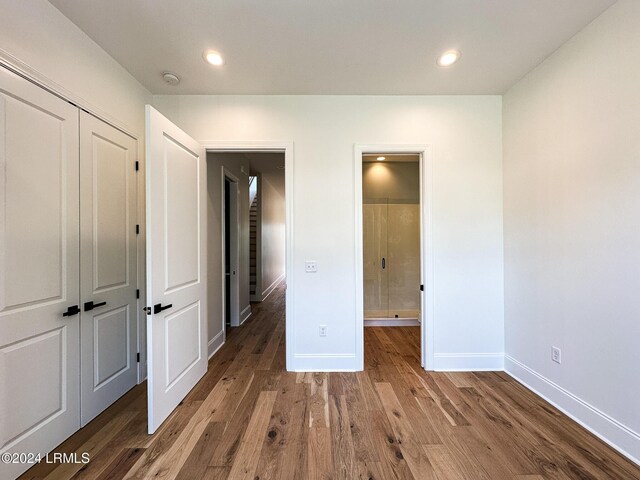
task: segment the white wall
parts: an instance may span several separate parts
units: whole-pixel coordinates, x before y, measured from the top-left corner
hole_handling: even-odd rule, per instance
[[[0,57],[3,52],[26,64],[65,89],[118,121],[140,136],[144,134],[144,105],[151,102],[151,94],[120,65],[85,34],[46,0],[0,0]]]
[[[261,256],[261,269],[256,270],[261,274],[261,281],[256,284],[262,288],[261,297],[264,298],[281,281],[285,273],[285,198],[275,186],[276,182],[283,184],[284,170],[279,175],[270,173],[261,173],[260,180],[259,206],[260,212],[260,236]]]
[[[390,203],[420,203],[420,184],[419,162],[363,162],[362,181],[363,203],[377,203],[382,199],[388,199]]]
[[[435,351],[439,368],[502,368],[503,333],[502,154],[501,96],[156,96],[153,101],[157,108],[199,141],[294,141],[293,178],[293,285],[288,285],[288,301],[293,301],[294,341],[295,367],[302,369],[334,368],[355,369],[357,364],[355,356],[355,193],[353,160],[354,144],[428,143],[433,147],[433,214]],[[304,262],[307,258],[318,261],[318,273],[305,275]],[[317,335],[319,324],[328,324],[328,336],[322,338]]]
[[[621,0],[511,89],[504,98],[505,303],[507,369],[633,457],[640,460],[640,300],[640,86],[640,1]],[[551,362],[551,346],[562,348],[562,364]]]

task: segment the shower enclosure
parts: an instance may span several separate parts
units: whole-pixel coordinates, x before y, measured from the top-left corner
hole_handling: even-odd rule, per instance
[[[382,198],[363,198],[363,242],[364,264],[364,312],[365,322],[380,324],[388,323],[397,324],[399,319],[408,324],[418,324],[420,316],[420,213],[419,202],[404,199]]]

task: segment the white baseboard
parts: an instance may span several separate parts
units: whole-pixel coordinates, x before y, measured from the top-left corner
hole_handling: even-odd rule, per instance
[[[520,383],[544,399],[626,457],[640,466],[640,434],[619,422],[520,362],[509,355],[505,355],[505,371]],[[629,399],[631,403],[637,399]]]
[[[415,318],[373,318],[369,319],[364,319],[364,326],[369,327],[373,326],[380,327],[408,326],[420,326],[419,320]]]
[[[224,330],[222,330],[211,339],[208,343],[208,360],[224,345],[225,341]]]
[[[504,353],[434,353],[434,371],[502,371],[504,368]]]
[[[251,305],[248,305],[241,311],[240,316],[240,323],[238,324],[242,325],[251,315]]]
[[[261,301],[264,301],[275,289],[284,279],[286,274],[282,273],[269,287],[262,292],[262,297]]]
[[[357,365],[357,360],[355,354],[296,354],[294,357],[294,367],[293,371],[298,372],[354,372],[358,370]]]

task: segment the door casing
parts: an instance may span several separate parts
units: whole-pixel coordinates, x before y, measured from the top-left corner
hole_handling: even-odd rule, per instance
[[[355,229],[355,262],[356,342],[356,354],[358,370],[364,370],[364,304],[363,287],[364,283],[363,260],[363,211],[362,188],[362,156],[367,153],[386,154],[418,154],[420,158],[420,233],[421,283],[423,287],[421,294],[421,365],[426,370],[433,370],[434,359],[433,290],[432,206],[432,162],[430,146],[425,144],[376,144],[364,145],[356,144],[354,148],[354,187],[355,195],[354,199],[355,209],[354,215]]]
[[[200,141],[208,153],[244,153],[248,152],[255,153],[284,153],[285,162],[285,251],[286,323],[285,327],[286,347],[286,370],[291,371],[296,371],[295,356],[295,320],[294,316],[295,284],[293,262],[294,240],[293,234],[294,222],[293,188],[294,168],[294,142],[244,141]],[[224,324],[224,306],[223,304],[222,316]],[[224,182],[224,174],[221,181]]]

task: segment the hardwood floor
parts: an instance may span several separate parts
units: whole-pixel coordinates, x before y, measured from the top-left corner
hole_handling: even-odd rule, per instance
[[[153,437],[146,434],[146,384],[137,387],[58,448],[58,452],[89,452],[91,459],[88,464],[38,464],[22,478],[81,479],[129,479],[156,478],[188,480],[212,479],[465,479],[640,479],[639,469],[567,417],[502,372],[455,373],[427,373],[419,366],[419,327],[365,328],[366,353],[364,373],[289,373],[285,371],[284,292],[282,285],[264,303],[254,305],[254,313],[244,326],[231,331],[224,346],[211,360],[207,374]]]

